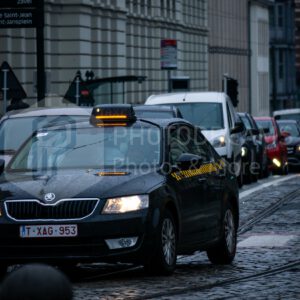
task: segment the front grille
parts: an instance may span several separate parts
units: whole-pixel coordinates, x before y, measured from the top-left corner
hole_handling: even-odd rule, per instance
[[[9,218],[19,221],[34,220],[71,220],[82,219],[92,214],[96,207],[100,199],[65,199],[61,200],[56,203],[52,204],[46,204],[42,203],[37,200],[33,199],[34,200],[9,200],[5,202],[5,206],[6,212]]]
[[[290,154],[294,153],[294,147],[287,147],[288,154]]]

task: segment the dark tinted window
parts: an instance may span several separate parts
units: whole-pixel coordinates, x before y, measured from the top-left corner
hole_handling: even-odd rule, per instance
[[[170,159],[172,164],[175,164],[181,154],[185,153],[189,153],[197,155],[202,157],[204,162],[211,161],[212,159],[212,154],[209,147],[207,146],[207,142],[195,128],[187,126],[177,126],[170,129]]]

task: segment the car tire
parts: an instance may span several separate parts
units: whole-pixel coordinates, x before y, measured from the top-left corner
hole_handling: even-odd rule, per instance
[[[225,211],[223,215],[222,226],[222,235],[220,241],[213,247],[207,250],[207,255],[210,261],[214,264],[228,264],[232,262],[234,258],[236,253],[237,237],[237,226],[236,222],[235,213],[230,202],[225,207]]]
[[[176,267],[177,253],[177,230],[173,215],[167,210],[163,215],[160,222],[158,232],[156,237],[156,241],[155,250],[152,254],[150,258],[144,263],[144,267],[147,273],[157,275],[171,275],[174,271]]]

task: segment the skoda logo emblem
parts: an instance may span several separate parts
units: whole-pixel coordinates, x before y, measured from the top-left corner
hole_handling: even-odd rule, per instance
[[[45,193],[44,200],[47,201],[53,201],[55,198],[55,194],[53,193],[47,193],[46,195]]]

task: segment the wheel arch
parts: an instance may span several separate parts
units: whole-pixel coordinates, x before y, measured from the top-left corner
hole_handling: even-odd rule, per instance
[[[177,235],[179,237],[181,225],[180,223],[180,219],[179,215],[178,210],[175,203],[170,199],[168,199],[165,204],[165,206],[164,210],[166,210],[170,211],[174,219],[176,227]]]
[[[232,207],[234,212],[234,216],[236,225],[236,229],[238,229],[239,223],[239,206],[238,199],[232,194],[226,194],[224,198],[223,209],[224,212],[226,205],[227,201]]]

